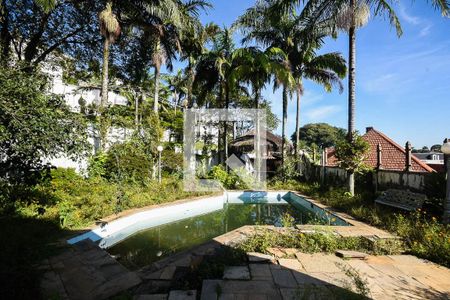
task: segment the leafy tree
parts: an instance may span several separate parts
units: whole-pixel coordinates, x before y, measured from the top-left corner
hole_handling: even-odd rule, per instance
[[[441,152],[441,146],[443,145],[439,144],[436,144],[434,145],[429,149],[433,152]]]
[[[346,135],[346,130],[342,128],[332,126],[326,123],[312,123],[304,126],[300,128],[300,134],[301,138],[300,141],[305,143],[306,147],[311,147],[314,145],[324,147],[328,147],[335,146],[339,142],[345,139]],[[297,135],[295,131],[291,137],[291,138],[295,146],[297,139]]]
[[[364,162],[366,158],[366,155],[370,148],[370,146],[367,141],[362,138],[357,132],[354,132],[352,136],[352,140],[345,139],[338,142],[335,148],[335,154],[341,168],[344,168],[350,175],[354,175],[356,173],[361,172],[367,168]],[[349,192],[353,197],[354,193],[354,182],[349,181]]]
[[[48,0],[40,0],[36,1],[30,0],[19,1],[11,0],[2,0],[0,4],[0,46],[1,52],[0,59],[4,65],[16,60],[24,61],[26,66],[36,66],[47,59],[50,54],[61,52],[84,61],[89,58],[96,57],[96,51],[98,47],[97,26],[89,20],[95,20],[100,9],[100,1],[86,0],[80,1],[66,0],[60,1]]]
[[[83,155],[88,149],[87,138],[87,129],[81,115],[72,113],[61,97],[44,92],[48,87],[48,79],[40,73],[28,73],[12,68],[0,68],[0,152],[2,153],[0,161],[0,178],[15,183],[35,183],[42,171],[47,169],[51,166],[45,162],[62,154],[70,158],[76,159]]]

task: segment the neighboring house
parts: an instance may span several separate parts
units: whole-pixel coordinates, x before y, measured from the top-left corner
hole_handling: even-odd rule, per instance
[[[443,153],[435,152],[429,152],[427,153],[413,153],[413,155],[432,168],[438,172],[443,172],[445,171],[444,162],[444,155]]]
[[[266,170],[269,174],[273,174],[281,164],[281,155],[282,139],[280,136],[276,135],[269,131],[265,131],[265,139],[260,140],[263,146],[263,150],[261,154],[262,159],[266,161]],[[230,142],[230,155],[234,154],[243,161],[244,161],[247,167],[249,159],[253,164],[255,157],[254,144],[255,134],[255,130],[251,130],[238,137]],[[289,142],[286,143],[287,152],[291,152],[293,148],[292,144]]]
[[[57,65],[44,65],[43,71],[51,76],[50,88],[49,92],[63,96],[66,103],[73,112],[82,112],[82,106],[88,107],[91,105],[99,105],[101,100],[101,88],[97,87],[68,84],[63,82],[63,68]],[[56,167],[75,168],[79,173],[86,169],[87,163],[86,159],[79,161],[74,161],[67,158],[62,154],[60,157],[50,160],[49,162]],[[124,128],[115,127],[111,127],[107,137],[109,145],[119,142],[123,142],[128,137],[132,134],[132,130]],[[126,98],[115,91],[108,91],[108,105],[127,105],[128,101]],[[99,139],[92,125],[88,129],[89,133],[89,142],[92,146],[93,154],[97,148],[98,150]]]
[[[379,144],[381,147],[381,169],[397,171],[406,171],[406,157],[407,157],[405,148],[401,146],[381,132],[371,127],[366,127],[366,133],[361,137],[369,143],[370,149],[364,162],[370,167],[377,168],[378,153],[377,148]],[[411,153],[411,163],[410,172],[420,172],[425,173],[434,172],[436,171]],[[327,160],[326,162],[327,166],[338,166],[338,161],[336,157],[334,148],[332,148],[327,150]]]

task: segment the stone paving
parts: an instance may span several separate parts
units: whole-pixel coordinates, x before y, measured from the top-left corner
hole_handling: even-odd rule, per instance
[[[347,299],[351,298],[368,299],[450,299],[450,270],[427,261],[409,255],[387,256],[367,256],[363,259],[358,258],[345,260],[334,255],[318,253],[314,254],[296,253],[296,258],[288,258],[278,259],[276,263],[269,261],[248,264],[252,280],[204,280],[201,293],[201,300],[220,299],[284,299]],[[365,287],[361,288],[360,281],[365,282]],[[360,289],[356,288],[359,283]]]
[[[41,268],[46,270],[41,281],[41,285],[44,295],[49,298],[66,299],[104,299],[114,295],[121,291],[126,290],[140,283],[141,280],[137,274],[129,271],[115,260],[106,252],[89,240],[85,240],[72,247],[68,248],[61,254],[51,258],[45,262]]]
[[[410,255],[388,256],[372,256],[351,251],[341,251],[338,255],[318,253],[314,254],[299,253],[296,249],[278,248],[267,249],[271,255],[259,253],[248,253],[248,266],[228,266],[222,279],[204,280],[201,291],[188,291],[172,290],[173,283],[187,270],[194,269],[202,263],[204,257],[212,257],[220,247],[233,247],[263,228],[283,233],[286,229],[269,226],[244,226],[215,238],[210,242],[163,259],[135,272],[130,272],[107,253],[89,241],[81,242],[59,255],[44,262],[41,268],[46,271],[42,279],[42,288],[48,298],[69,299],[105,299],[127,289],[138,300],[228,299],[347,299],[357,295],[358,279],[362,279],[369,291],[367,297],[375,299],[450,299],[450,270]],[[296,229],[305,233],[325,231],[342,237],[361,236],[373,242],[388,240],[397,240],[396,236],[358,221],[345,214],[333,212],[353,226],[329,226],[297,225]],[[330,209],[311,199],[308,200],[323,208]]]

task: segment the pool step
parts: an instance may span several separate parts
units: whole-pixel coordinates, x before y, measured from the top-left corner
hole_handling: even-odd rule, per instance
[[[105,299],[139,284],[141,281],[137,274],[128,270],[114,259],[105,251],[99,248],[96,244],[89,240],[85,240],[65,250],[60,254],[49,259],[51,269],[47,272],[52,275],[52,272],[58,276],[66,293],[62,298],[77,299]],[[50,289],[44,291],[47,295],[51,295],[55,292]],[[45,275],[41,286],[46,287]]]

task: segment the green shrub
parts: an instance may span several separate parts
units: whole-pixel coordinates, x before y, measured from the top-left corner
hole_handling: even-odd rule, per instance
[[[142,144],[134,140],[131,140],[126,142],[114,145],[108,150],[105,165],[105,178],[112,179],[118,181],[138,182],[141,183],[149,179],[151,175],[153,163],[150,157],[146,152]]]
[[[168,177],[163,179],[161,185],[156,181],[148,181],[143,184],[139,184],[127,182],[123,183],[113,182],[101,177],[85,178],[76,173],[74,169],[66,169],[60,168],[52,171],[52,177],[50,181],[36,187],[34,194],[38,194],[48,201],[17,201],[16,212],[24,216],[49,220],[63,228],[80,228],[91,225],[94,221],[130,208],[135,208],[172,201],[202,194],[198,193],[183,192],[182,182],[176,178]]]
[[[228,173],[223,166],[219,165],[220,166],[214,166],[209,173],[210,178],[218,180],[222,185],[226,189],[248,189],[253,179],[247,172],[247,171],[243,169],[231,170]]]
[[[435,217],[428,218],[426,212],[419,210],[408,216],[396,214],[394,218],[388,225],[389,229],[397,234],[404,239],[411,253],[420,257],[426,258],[443,265],[450,267],[450,226],[439,223]]]

